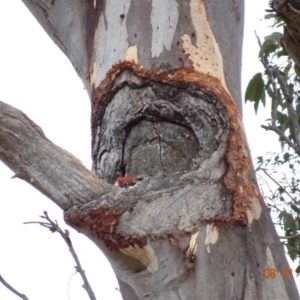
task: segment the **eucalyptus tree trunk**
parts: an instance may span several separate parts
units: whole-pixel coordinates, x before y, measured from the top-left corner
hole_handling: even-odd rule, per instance
[[[107,256],[117,276],[123,298],[128,300],[143,299],[298,299],[298,293],[293,278],[282,278],[281,271],[289,268],[269,215],[257,187],[242,124],[240,83],[244,4],[239,0],[194,0],[186,1],[164,0],[108,0],[81,1],[77,0],[23,0],[35,17],[72,63],[90,95],[92,110],[91,120],[93,171],[98,178],[83,168],[76,159],[50,142],[37,127],[20,112],[2,103],[0,107],[0,128],[9,128],[0,130],[0,158],[21,177],[44,193],[64,210],[65,220],[72,226],[90,238]],[[135,176],[136,184],[127,188],[112,186],[118,177]],[[27,165],[22,162],[24,155],[17,155],[23,151],[26,155]],[[274,268],[278,276],[267,276]],[[19,126],[11,119],[18,119],[23,124]],[[38,154],[44,159],[42,163],[36,158]]]

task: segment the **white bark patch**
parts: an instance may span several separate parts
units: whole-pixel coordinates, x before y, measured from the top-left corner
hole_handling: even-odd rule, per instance
[[[211,75],[220,79],[226,89],[227,89],[225,82],[222,56],[218,45],[216,41],[207,18],[204,3],[202,0],[191,0],[190,5],[192,21],[195,28],[195,34],[197,38],[197,42],[195,47],[192,43],[189,35],[185,34],[181,37],[183,47],[185,54],[190,60],[192,64],[194,69],[199,72]]]
[[[94,85],[96,80],[96,64],[94,61],[93,65],[93,69],[90,75],[90,81],[91,85]]]
[[[207,246],[207,252],[210,253],[210,245],[212,245],[216,243],[218,239],[219,235],[218,229],[212,224],[207,224],[206,231],[205,245]]]
[[[269,247],[267,247],[266,250],[266,260],[265,269],[263,270],[271,269],[275,269],[277,273],[275,278],[267,278],[263,280],[262,297],[263,300],[270,300],[268,299],[277,300],[286,300],[290,299],[288,296],[285,286],[284,281],[282,280],[287,280],[282,278],[281,271],[283,270],[276,270],[276,269],[271,251]]]
[[[151,24],[152,26],[152,44],[151,49],[152,57],[158,57],[163,52],[164,48],[170,51],[172,42],[176,29],[178,21],[179,14],[178,9],[178,5],[176,0],[165,0],[163,1],[159,0],[152,0]]]
[[[195,255],[195,254],[197,250],[197,244],[196,240],[198,236],[199,232],[196,232],[196,233],[192,235],[189,243],[189,248],[187,250],[187,256],[194,255]]]
[[[157,258],[152,247],[149,245],[144,246],[146,247],[141,248],[137,245],[133,245],[135,246],[130,246],[119,251],[123,253],[140,261],[143,265],[145,265],[150,273],[154,274],[158,269]]]
[[[133,45],[135,46],[130,46],[127,50],[127,51],[126,55],[125,60],[131,62],[138,64],[137,46],[138,45]]]
[[[95,82],[97,87],[104,78],[107,72],[112,66],[120,61],[123,61],[126,56],[128,45],[127,38],[128,40],[128,34],[126,26],[126,18],[130,6],[131,0],[124,0],[121,5],[119,0],[111,0],[106,2],[105,9],[100,16],[98,26],[95,32],[95,43],[94,48],[96,49],[95,54],[96,71],[95,72]],[[124,17],[120,16],[124,15]]]
[[[261,203],[260,205],[260,200],[257,198],[252,198],[251,201],[251,205],[249,209],[248,208],[247,212],[248,226],[250,231],[251,229],[251,225],[254,219],[258,220],[260,217],[262,210]]]

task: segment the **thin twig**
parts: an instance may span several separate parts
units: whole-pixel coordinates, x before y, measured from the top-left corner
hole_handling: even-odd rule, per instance
[[[258,167],[255,171],[257,174],[258,177],[259,175],[260,180],[263,181],[262,186],[265,186],[263,187],[267,186],[269,188],[269,192],[272,193],[273,189],[270,187],[269,182],[265,179],[258,173],[257,173],[260,169],[262,167]],[[263,188],[262,191],[263,193]]]
[[[275,209],[276,205],[274,199],[271,199],[269,195],[268,197],[265,193],[264,189],[262,189],[263,186],[267,186],[269,188],[269,192],[272,193],[272,190],[270,186],[268,181],[261,175],[256,171],[260,171],[259,170],[255,170],[256,173],[258,178],[259,178],[259,183],[261,191],[263,198],[267,203],[267,205],[274,206]],[[270,200],[271,201],[275,204],[274,205],[270,204]]]
[[[7,281],[5,281],[3,277],[0,274],[0,283],[1,281],[3,285],[9,290],[13,293],[18,296],[22,299],[25,300],[29,300],[26,295],[22,294],[15,289],[9,284],[8,285]]]
[[[262,125],[262,128],[276,132],[280,136],[281,140],[285,141],[289,146],[293,148],[298,155],[300,155],[300,127],[298,122],[298,118],[293,105],[293,97],[287,92],[286,84],[281,76],[278,68],[275,68],[268,65],[263,56],[263,51],[261,42],[258,36],[255,31],[255,33],[260,49],[260,55],[261,61],[271,81],[274,96],[272,97],[273,101],[272,110],[272,125],[266,126]],[[275,77],[279,84],[280,88],[287,103],[288,115],[291,120],[296,142],[296,146],[284,133],[284,132],[279,129],[276,125],[278,114],[277,116],[278,96],[278,91],[276,86]]]
[[[296,154],[300,156],[300,148],[295,145],[284,133],[283,131],[282,131],[277,127],[270,124],[268,126],[264,125],[261,125],[262,128],[266,130],[270,130],[273,131],[279,136],[280,140],[284,141],[290,147],[294,150]]]
[[[70,292],[69,294],[70,287],[69,289],[71,280],[76,273],[77,275],[77,270],[76,272],[72,274],[68,282],[68,300],[70,300]]]
[[[286,87],[286,83],[284,82],[282,77],[280,74],[278,69],[274,68],[274,74],[277,79],[284,96],[285,99],[287,103],[288,114],[290,119],[292,123],[294,133],[297,146],[297,149],[300,145],[300,127],[298,121],[297,113],[295,111],[293,104],[293,97],[290,95],[289,94]]]
[[[277,181],[271,176],[268,173],[264,168],[258,168],[261,170],[266,174],[266,176],[270,178],[277,186],[281,188],[283,192],[284,192],[290,197],[293,202],[294,200],[294,199],[286,189]]]
[[[295,239],[300,237],[300,234],[294,234],[296,235],[288,236],[279,236],[280,239]]]
[[[278,97],[278,91],[276,85],[275,79],[271,68],[270,68],[265,60],[264,61],[262,45],[260,39],[257,34],[255,31],[255,33],[260,49],[260,55],[261,61],[263,65],[266,70],[271,81],[274,96],[271,98],[273,98],[272,113],[272,126],[275,127],[276,127],[277,115]]]
[[[59,226],[58,223],[51,220],[46,211],[44,211],[44,215],[40,216],[42,218],[47,220],[49,222],[26,222],[23,224],[38,224],[49,229],[52,232],[58,232],[66,243],[76,264],[75,268],[77,272],[81,275],[82,278],[84,283],[83,287],[86,291],[88,295],[91,300],[97,300],[85,274],[85,271],[83,270],[77,255],[73,247],[71,240],[69,236],[69,231],[67,230],[63,231]]]
[[[272,207],[277,210],[281,212],[284,211],[280,209],[275,205],[273,205],[269,203],[267,205],[270,207]]]

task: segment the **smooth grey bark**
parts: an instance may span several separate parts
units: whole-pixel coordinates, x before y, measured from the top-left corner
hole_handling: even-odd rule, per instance
[[[85,85],[91,98],[92,110],[92,144],[93,170],[102,180],[98,179],[86,170],[72,157],[49,142],[31,122],[22,121],[24,129],[21,138],[17,139],[19,127],[14,127],[15,114],[23,120],[25,116],[1,103],[3,130],[1,158],[22,178],[30,182],[64,209],[66,221],[97,244],[109,259],[119,281],[123,299],[298,299],[298,293],[293,278],[283,279],[279,275],[273,279],[264,278],[264,269],[271,268],[281,272],[288,264],[266,208],[257,189],[245,139],[239,111],[241,107],[240,86],[241,54],[244,5],[242,1],[231,0],[149,1],[125,0],[120,4],[119,0],[101,1],[36,1],[24,0],[24,2],[50,36],[68,57]],[[112,184],[118,176],[136,176],[139,182],[131,188],[123,189],[109,185],[102,178]],[[58,166],[48,170],[47,165],[34,163],[37,152],[42,157],[49,156],[46,162]],[[26,163],[18,158],[25,155]],[[15,147],[16,142],[24,146]],[[8,138],[12,134],[16,140]]]

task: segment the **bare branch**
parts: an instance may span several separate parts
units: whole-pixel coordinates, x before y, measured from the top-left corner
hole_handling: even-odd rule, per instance
[[[271,81],[274,96],[273,96],[272,115],[272,126],[275,127],[276,127],[277,115],[278,97],[278,92],[272,70],[264,59],[263,55],[263,51],[261,42],[258,36],[255,31],[255,33],[260,49],[260,54],[261,61],[265,69],[266,70]]]
[[[296,239],[300,237],[300,234],[294,234],[296,235],[288,236],[279,236],[280,239]],[[298,250],[297,248],[296,250]]]
[[[255,34],[257,38],[260,49],[261,56],[260,54],[261,61],[271,81],[274,96],[272,97],[273,101],[272,108],[272,124],[268,126],[262,125],[261,127],[267,130],[271,130],[278,134],[281,140],[287,143],[290,147],[294,149],[297,154],[300,155],[300,127],[298,121],[297,114],[293,106],[293,97],[287,92],[286,84],[283,79],[278,70],[280,69],[269,66],[263,57],[263,53],[261,41],[256,33]],[[277,114],[278,98],[278,92],[275,79],[277,79],[281,90],[287,103],[288,113],[290,120],[291,120],[295,136],[296,146],[276,125],[277,120],[278,116]]]
[[[294,199],[288,191],[276,180],[271,176],[269,174],[266,170],[266,169],[260,167],[259,170],[261,170],[265,173],[267,177],[271,179],[276,185],[282,189],[282,191],[283,191],[289,196],[292,201],[294,201]]]
[[[285,99],[287,103],[288,114],[290,119],[291,120],[294,132],[297,148],[300,146],[300,126],[299,126],[297,114],[294,108],[293,103],[293,98],[288,92],[286,87],[286,83],[284,81],[277,68],[273,68],[274,74],[277,79]]]
[[[40,216],[41,218],[46,220],[48,222],[26,222],[23,224],[38,224],[49,229],[52,232],[58,232],[63,239],[67,245],[76,265],[75,270],[80,274],[82,278],[84,283],[83,287],[86,291],[88,295],[91,300],[96,300],[95,294],[94,293],[90,285],[83,269],[70,239],[68,230],[63,231],[59,226],[57,222],[58,221],[52,221],[48,215],[49,214],[45,211],[44,211],[42,216]]]
[[[17,174],[13,177],[17,177],[26,181],[52,200],[60,207],[65,210],[76,204],[83,203],[91,200],[98,199],[112,190],[112,186],[101,180],[84,167],[78,159],[66,151],[57,146],[47,139],[41,129],[22,112],[0,101],[0,159],[11,169]]]
[[[293,149],[294,149],[295,153],[298,153],[296,154],[300,155],[300,147],[297,147],[279,128],[270,124],[268,126],[264,125],[262,125],[260,126],[266,130],[270,130],[275,132],[279,136],[280,140],[285,141],[287,145]]]
[[[266,204],[269,206],[267,207],[271,207],[277,210],[278,211],[282,212],[282,210],[278,208],[278,206],[270,204],[271,203]]]
[[[4,280],[4,279],[0,274],[0,282],[9,290],[20,298],[24,300],[29,300],[26,295],[22,294],[12,287],[8,282]]]

